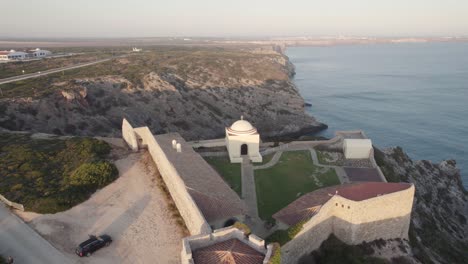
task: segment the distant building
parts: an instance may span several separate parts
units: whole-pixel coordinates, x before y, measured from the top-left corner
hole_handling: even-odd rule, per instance
[[[41,58],[49,56],[53,53],[52,52],[47,50],[43,50],[38,48],[34,49],[27,52],[11,50],[9,51],[0,51],[0,60],[22,60],[34,58]]]
[[[53,53],[52,52],[47,50],[43,50],[39,48],[35,48],[37,49],[31,50],[29,51],[29,55],[33,58],[37,58],[49,56]]]
[[[135,47],[133,47],[132,51],[135,52],[140,52],[143,50]]]
[[[8,60],[8,54],[11,52],[7,51],[0,51],[0,61],[3,61]]]
[[[23,60],[27,58],[28,58],[28,53],[19,51],[11,50],[10,51],[8,55],[8,59],[11,60]]]

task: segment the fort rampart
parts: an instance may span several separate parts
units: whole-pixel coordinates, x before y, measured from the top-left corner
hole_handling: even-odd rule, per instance
[[[122,129],[123,138],[132,149],[134,149],[136,143],[136,151],[140,147],[147,148],[157,166],[160,173],[169,191],[171,196],[177,207],[189,231],[192,235],[203,234],[208,234],[212,232],[211,228],[188,191],[184,182],[177,172],[177,171],[167,158],[164,152],[151,132],[148,127],[133,128],[124,118]]]
[[[380,239],[408,238],[408,232],[415,188],[412,185],[410,188],[400,191],[376,197],[361,201],[353,201],[336,194],[322,206],[317,214],[304,224],[301,232],[296,235],[295,238],[284,245],[281,250],[282,256],[282,263],[286,264],[293,263],[297,263],[301,257],[319,248],[322,242],[332,234],[344,242],[353,245]]]

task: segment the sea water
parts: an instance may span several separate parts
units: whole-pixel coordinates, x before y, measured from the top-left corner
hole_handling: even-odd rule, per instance
[[[411,158],[429,160],[435,163],[445,159],[455,159],[461,171],[464,186],[468,188],[468,43],[404,43],[400,44],[351,45],[321,47],[289,47],[286,52],[296,69],[295,82],[306,102],[313,104],[306,110],[320,121],[329,125],[328,129],[320,134],[332,138],[335,131],[361,129],[372,139],[374,144],[381,148],[393,146],[401,146]]]

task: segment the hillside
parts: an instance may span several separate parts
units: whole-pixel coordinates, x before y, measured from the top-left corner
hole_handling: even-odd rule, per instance
[[[88,67],[53,75],[0,86],[3,92],[0,102],[0,127],[5,129],[71,135],[119,136],[122,118],[126,117],[133,125],[148,125],[154,133],[179,132],[188,140],[223,136],[224,128],[243,115],[258,128],[262,136],[297,135],[322,129],[327,126],[317,122],[312,117],[304,113],[304,102],[290,79],[294,73],[293,67],[285,56],[272,50],[267,52],[245,49],[201,48],[161,48],[156,49]]]

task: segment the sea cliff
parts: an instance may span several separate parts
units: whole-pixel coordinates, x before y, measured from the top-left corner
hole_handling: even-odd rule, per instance
[[[0,100],[0,127],[6,129],[72,135],[103,136],[120,136],[121,119],[125,116],[132,124],[149,126],[154,133],[178,132],[188,140],[224,137],[224,128],[242,116],[252,122],[258,129],[263,137],[294,136],[316,132],[327,127],[304,112],[304,101],[291,79],[294,74],[294,67],[286,56],[272,48],[263,50],[243,48],[232,49],[216,48],[169,48],[150,51],[77,70],[63,75],[53,75],[2,86],[4,96]]]

